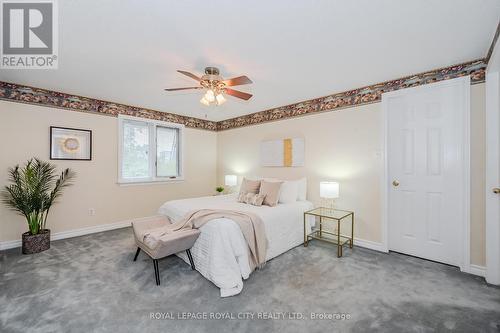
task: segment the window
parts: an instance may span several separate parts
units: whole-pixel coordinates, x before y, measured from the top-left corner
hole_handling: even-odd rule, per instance
[[[161,182],[162,181],[181,180],[183,176],[182,169],[182,149],[183,125],[123,116],[119,116],[119,183]]]

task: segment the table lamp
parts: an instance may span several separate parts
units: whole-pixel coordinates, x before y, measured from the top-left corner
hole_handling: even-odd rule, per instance
[[[225,175],[225,186],[227,186],[229,188],[237,185],[237,176],[235,175]]]
[[[320,182],[320,197],[329,201],[331,200],[331,208],[334,208],[334,199],[335,199],[339,197],[339,183],[337,182]]]

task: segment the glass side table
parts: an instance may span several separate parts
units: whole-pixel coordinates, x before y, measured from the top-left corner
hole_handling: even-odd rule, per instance
[[[337,245],[337,256],[341,258],[343,245],[348,243],[350,248],[353,248],[354,220],[354,212],[350,211],[336,209],[323,207],[319,207],[304,213],[304,246],[307,247],[310,240],[314,239],[327,242],[332,243]],[[319,217],[319,228],[315,226],[315,228],[307,235],[306,220],[307,215]],[[332,220],[337,222],[337,233],[324,230],[323,223],[325,219]],[[343,220],[350,220],[351,224],[350,236],[344,235],[341,232],[341,225]]]

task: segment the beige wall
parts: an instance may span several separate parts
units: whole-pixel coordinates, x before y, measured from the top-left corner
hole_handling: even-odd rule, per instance
[[[218,183],[222,185],[224,174],[277,177],[287,179],[292,179],[305,176],[308,180],[308,199],[319,204],[319,181],[324,180],[335,180],[341,183],[340,197],[336,202],[336,206],[355,211],[356,217],[355,236],[362,239],[377,242],[381,242],[381,199],[380,195],[381,177],[383,173],[381,114],[381,104],[378,103],[341,110],[225,131],[219,133],[217,142],[218,158]],[[485,260],[484,233],[484,164],[485,156],[484,117],[485,113],[484,96],[484,84],[471,86],[471,161],[471,202],[471,263],[484,266]],[[259,157],[260,141],[268,139],[278,139],[284,137],[304,137],[306,146],[305,151],[305,167],[289,168],[263,168],[259,166]]]
[[[0,101],[0,184],[2,188],[6,184],[8,168],[35,156],[45,160],[49,160],[49,125],[58,126],[91,129],[93,133],[93,161],[52,161],[60,168],[70,167],[78,173],[75,185],[67,189],[59,203],[55,205],[49,217],[48,225],[54,232],[58,232],[123,221],[131,218],[155,214],[161,204],[170,199],[206,195],[214,192],[216,169],[216,146],[217,134],[213,132],[186,128],[185,133],[185,181],[177,183],[124,186],[117,185],[117,118],[30,105]],[[4,205],[0,205],[0,241],[4,241],[20,239],[21,233],[27,231],[27,226],[23,218],[8,210]],[[89,208],[95,208],[95,216],[89,216]]]

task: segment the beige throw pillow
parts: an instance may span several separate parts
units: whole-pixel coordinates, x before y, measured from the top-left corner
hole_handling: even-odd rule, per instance
[[[265,195],[258,194],[254,193],[243,193],[238,196],[238,202],[243,203],[250,204],[256,206],[261,206],[263,203],[265,196]]]
[[[260,180],[251,180],[244,178],[242,182],[239,194],[253,193],[255,194],[259,193],[261,182]]]
[[[245,203],[246,195],[246,193],[239,193],[237,200],[237,202],[241,203]]]
[[[247,193],[245,202],[248,204],[250,204],[256,206],[260,206],[262,205],[265,198],[265,195],[260,194],[248,193]]]
[[[271,206],[272,207],[277,205],[279,197],[280,191],[281,186],[283,182],[273,182],[261,181],[261,183],[259,193],[260,194],[265,196],[263,203],[265,205]]]

